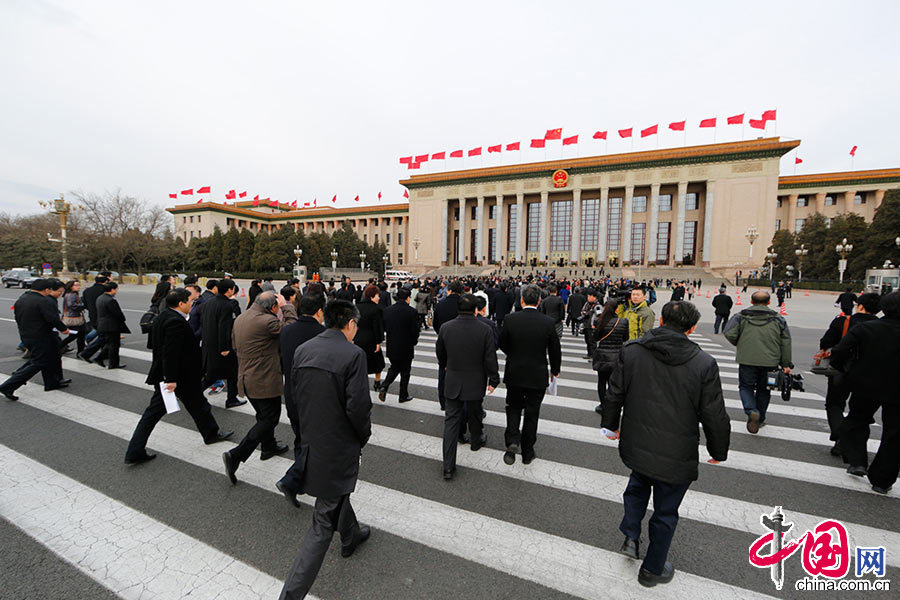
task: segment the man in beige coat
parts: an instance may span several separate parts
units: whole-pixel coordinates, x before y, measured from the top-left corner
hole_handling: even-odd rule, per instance
[[[259,294],[249,308],[234,321],[232,337],[238,364],[238,394],[247,398],[256,412],[256,423],[237,446],[222,455],[226,473],[233,485],[238,481],[235,474],[239,465],[250,457],[257,446],[261,446],[261,461],[288,451],[288,446],[277,441],[274,436],[274,431],[280,417],[283,386],[279,339],[283,327],[297,318],[286,315],[284,319],[279,317],[281,307],[285,305],[285,299],[271,290]]]

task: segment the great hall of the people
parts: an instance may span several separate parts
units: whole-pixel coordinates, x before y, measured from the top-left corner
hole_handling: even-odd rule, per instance
[[[393,265],[417,272],[441,266],[520,262],[529,264],[584,265],[695,265],[713,268],[760,265],[776,229],[801,230],[806,218],[817,211],[829,219],[843,213],[858,213],[870,222],[886,191],[900,187],[900,168],[788,176],[779,176],[780,157],[800,145],[799,140],[762,139],[416,175],[399,182],[409,190],[409,203],[351,208],[253,207],[249,201],[231,205],[209,202],[171,207],[177,233],[185,242],[212,234],[214,227],[272,231],[282,227],[330,233],[348,223],[365,242],[386,244]],[[753,225],[760,235],[753,256],[745,233]]]

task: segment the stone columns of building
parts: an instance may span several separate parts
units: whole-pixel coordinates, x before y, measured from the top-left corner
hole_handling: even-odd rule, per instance
[[[792,194],[788,196],[788,204],[789,202],[787,221],[787,229],[792,232],[795,232],[794,224],[796,217],[796,211],[798,199],[799,198],[798,194]]]
[[[874,191],[873,196],[874,196],[873,201],[873,208],[877,210],[881,206],[886,190],[882,189]]]
[[[442,221],[441,248],[440,264],[445,265],[449,264],[448,253],[448,242],[449,230],[451,222],[449,218],[449,200],[445,198],[441,200]]]
[[[622,231],[621,242],[620,263],[631,260],[632,231],[632,210],[634,186],[629,184],[626,188],[622,219]]]
[[[713,224],[715,181],[707,181],[706,187],[703,229],[702,260],[702,264],[707,267],[710,263],[710,258]]]
[[[388,251],[391,257],[391,263],[396,265],[397,259],[397,218],[392,216],[393,217],[389,217],[391,226],[390,227],[391,242],[388,246]]]
[[[660,183],[652,183],[651,188],[650,208],[649,221],[646,232],[647,244],[647,252],[644,265],[650,261],[656,261],[659,202]]]
[[[572,222],[571,234],[572,234],[570,254],[569,260],[573,262],[580,262],[581,224],[581,217],[582,213],[581,206],[581,189],[576,187],[573,191]]]
[[[815,206],[816,212],[822,214],[824,211],[826,193],[822,192],[815,195]]]
[[[516,259],[524,262],[526,224],[524,196],[524,193],[517,193],[517,202],[516,206],[517,212],[517,228],[516,232],[517,236],[516,245]]]
[[[601,187],[601,194],[599,212],[598,235],[598,242],[596,262],[605,262],[607,259],[607,240],[608,236],[607,232],[609,196],[609,187]]]
[[[541,191],[540,216],[540,234],[539,238],[540,242],[538,260],[545,260],[549,259],[549,223],[550,219],[549,214],[549,192]]]
[[[504,256],[506,255],[506,247],[504,243],[506,239],[505,231],[505,224],[503,207],[503,195],[496,195],[495,226],[497,231],[496,238],[496,253],[498,261],[502,261]],[[489,255],[488,262],[492,261],[493,257]]]
[[[467,215],[466,210],[466,199],[462,196],[459,200],[459,223],[458,248],[459,264],[466,265],[466,255],[468,247],[468,233],[469,229],[466,220]]]
[[[679,182],[678,187],[678,203],[676,216],[675,239],[675,253],[674,262],[677,264],[683,261],[684,251],[684,233],[685,223],[686,201],[688,182]]]
[[[484,264],[486,250],[485,237],[485,226],[486,220],[484,210],[485,201],[484,196],[477,196],[476,223],[476,240],[475,249],[476,255],[473,259],[473,262],[480,265]]]
[[[848,214],[853,212],[854,199],[856,194],[856,190],[852,190],[850,191],[846,191],[844,195],[844,204],[841,211],[844,214]]]

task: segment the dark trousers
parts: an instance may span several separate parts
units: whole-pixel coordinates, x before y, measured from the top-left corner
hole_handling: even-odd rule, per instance
[[[584,337],[586,344],[587,349],[587,353],[589,356],[593,356],[596,345],[593,339],[593,333],[589,323],[585,324],[584,331]]]
[[[382,389],[386,391],[396,378],[400,375],[399,397],[402,399],[409,397],[408,389],[411,373],[411,361],[406,361],[396,362],[391,359],[390,367],[385,379],[382,383]]]
[[[839,441],[842,424],[844,419],[844,412],[850,392],[849,386],[846,383],[845,376],[841,374],[828,377],[827,384],[827,389],[825,401],[825,409],[830,431],[830,441]]]
[[[868,470],[869,481],[874,485],[885,488],[891,487],[897,480],[900,469],[900,406],[884,404],[882,408],[882,422],[883,426],[880,446]]]
[[[145,453],[147,442],[155,426],[163,416],[167,414],[164,402],[159,387],[155,386],[150,403],[143,413],[134,431],[126,452],[126,459],[132,459],[140,457]],[[176,387],[176,395],[190,415],[205,442],[211,442],[216,439],[219,429],[218,425],[212,414],[210,405],[200,390],[179,393],[178,387]]]
[[[335,498],[317,498],[312,518],[312,523],[301,544],[300,551],[292,566],[278,600],[298,600],[305,597],[315,580],[331,542],[335,529],[341,534],[342,547],[352,545],[359,529],[359,524],[352,507],[349,494]]]
[[[41,371],[45,390],[57,388],[62,377],[61,355],[58,336],[54,334],[41,339],[23,339],[22,342],[30,353],[27,361],[13,372],[7,380],[0,387],[4,391],[13,392],[26,383],[37,373]]]
[[[105,333],[103,335],[105,339],[105,345],[96,359],[101,361],[108,360],[107,367],[118,367],[120,363],[119,355],[121,342],[121,335],[118,333]]]
[[[445,417],[443,439],[443,470],[448,471],[455,470],[458,440],[464,420],[467,422],[473,444],[480,440],[483,432],[481,417],[483,400],[466,402],[455,399],[445,398]]]
[[[107,337],[104,333],[97,332],[97,334],[87,345],[82,353],[83,357],[91,358],[95,353],[106,345]]]
[[[640,540],[641,524],[646,512],[652,490],[653,496],[653,514],[649,521],[648,527],[650,544],[647,548],[642,568],[658,575],[662,573],[678,521],[678,509],[691,483],[672,484],[653,479],[632,471],[623,496],[624,504],[624,516],[620,526],[620,531],[629,538]]]
[[[85,330],[86,325],[78,326],[76,333],[71,333],[59,343],[61,348],[69,344],[73,340],[77,341],[76,342],[77,353],[83,351],[86,345],[85,338],[86,333]]]
[[[294,462],[288,469],[280,481],[280,483],[292,492],[299,493],[300,488],[305,469],[305,464],[300,461],[301,455],[301,440],[299,419],[296,405],[286,392],[285,397],[285,407],[294,435],[294,442],[293,446],[294,454]]]
[[[572,335],[577,335],[578,331],[579,323],[576,316],[569,315],[568,319],[569,319],[568,323],[570,324],[571,328]]]
[[[514,444],[520,445],[523,458],[533,457],[541,404],[546,388],[536,389],[507,385],[506,406],[506,414],[507,426],[505,432],[505,442],[507,446]]]
[[[723,315],[715,314],[714,330],[714,334],[718,334],[721,328],[724,333],[724,325],[728,322],[729,314]]]
[[[739,393],[743,406],[745,414],[749,415],[754,409],[760,413],[760,422],[765,421],[767,408],[770,402],[770,391],[767,386],[768,374],[772,367],[746,365],[740,364],[739,369]]]
[[[597,373],[598,377],[598,398],[601,405],[605,400],[607,389],[608,382],[612,374],[612,371],[600,371]]]
[[[839,437],[841,451],[844,461],[851,466],[868,467],[868,458],[867,443],[870,433],[870,425],[875,422],[874,415],[879,407],[878,402],[868,396],[853,393],[849,400],[849,410],[847,415],[843,420]]]
[[[427,318],[427,313],[418,313],[419,326],[420,330],[423,329],[428,329],[426,318]]]
[[[446,371],[445,367],[439,365],[438,374],[438,392],[439,404],[442,411],[446,410],[444,392]]]
[[[281,409],[281,397],[260,399],[248,398],[256,413],[256,422],[237,446],[230,451],[231,455],[239,461],[244,462],[250,457],[257,446],[261,446],[264,451],[274,448],[276,444],[274,433],[275,428],[279,421]]]

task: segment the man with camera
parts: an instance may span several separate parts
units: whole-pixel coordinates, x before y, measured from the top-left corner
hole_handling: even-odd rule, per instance
[[[729,342],[736,346],[736,360],[739,365],[739,391],[745,414],[748,416],[747,429],[752,434],[758,433],[759,428],[765,424],[766,413],[770,400],[770,391],[768,385],[768,375],[770,371],[780,368],[788,375],[793,365],[791,361],[791,338],[786,320],[768,306],[770,302],[770,293],[763,291],[757,291],[751,295],[751,306],[735,315],[729,320],[724,329],[724,335]]]
[[[629,340],[640,339],[655,326],[655,315],[652,309],[647,305],[645,288],[640,287],[634,287],[629,294],[625,295],[616,311],[617,316],[628,320],[629,330]],[[622,294],[627,294],[624,290]]]

